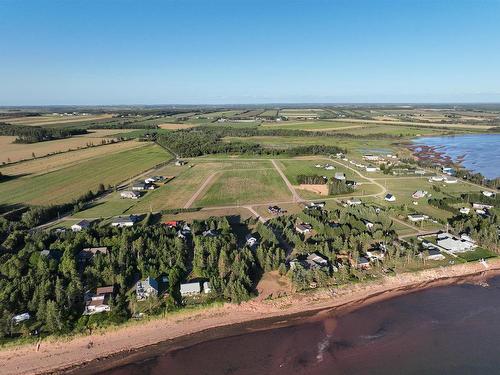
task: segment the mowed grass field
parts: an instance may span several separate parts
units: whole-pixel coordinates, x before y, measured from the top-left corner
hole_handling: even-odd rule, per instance
[[[270,169],[257,169],[253,170],[234,170],[218,172],[209,186],[194,203],[194,207],[233,205],[278,201],[285,201],[291,199],[291,194],[284,182],[276,170]]]
[[[130,149],[144,147],[147,143],[131,140],[129,141],[119,142],[97,147],[93,147],[71,151],[26,161],[10,165],[0,166],[0,172],[6,175],[13,176],[31,174],[40,174],[49,172],[80,163],[84,161],[105,155],[109,155]]]
[[[16,162],[21,160],[32,159],[33,153],[38,157],[47,155],[58,152],[62,152],[70,150],[75,150],[87,147],[90,144],[99,145],[104,141],[108,141],[116,135],[126,133],[132,131],[131,129],[119,129],[115,130],[95,130],[88,134],[76,136],[70,138],[41,142],[30,144],[21,144],[13,143],[17,137],[13,136],[0,136],[0,163]]]
[[[96,190],[99,184],[114,185],[151,168],[157,164],[169,160],[172,156],[162,148],[156,145],[151,144],[146,146],[92,159],[75,165],[40,175],[20,177],[0,183],[0,203],[46,205],[68,202],[80,196],[89,190]]]
[[[137,213],[149,212],[150,210],[157,211],[175,208],[182,208],[200,189],[206,180],[211,177],[212,184],[217,181],[217,176],[222,173],[229,172],[242,172],[243,174],[250,175],[259,171],[272,169],[272,164],[268,161],[237,161],[229,160],[221,161],[201,160],[191,159],[189,165],[181,167],[168,166],[159,170],[154,173],[165,175],[176,176],[173,180],[155,190],[149,192],[136,203],[130,210],[130,212]],[[200,193],[199,198],[203,196],[203,189]],[[210,185],[206,187],[208,189]],[[236,204],[236,202],[230,204]]]

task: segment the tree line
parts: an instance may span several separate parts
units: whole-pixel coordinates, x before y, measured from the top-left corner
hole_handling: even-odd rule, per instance
[[[36,126],[31,126],[13,125],[5,123],[0,123],[0,135],[7,136],[15,136],[17,137],[14,143],[22,143],[27,144],[66,138],[71,137],[75,135],[86,134],[88,130],[77,128],[44,128]]]

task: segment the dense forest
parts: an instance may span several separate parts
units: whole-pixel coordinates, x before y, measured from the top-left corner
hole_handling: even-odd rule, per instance
[[[182,157],[194,157],[209,154],[218,154],[222,153],[233,154],[243,154],[274,155],[286,154],[292,156],[300,155],[325,154],[334,154],[340,152],[346,153],[346,150],[333,146],[317,145],[301,146],[289,148],[267,148],[257,143],[237,141],[233,142],[224,142],[223,138],[228,136],[249,137],[253,135],[279,134],[284,132],[278,130],[262,131],[251,128],[240,128],[226,127],[222,128],[208,127],[201,127],[191,129],[181,130],[158,134],[157,139],[158,143],[172,150]],[[295,134],[310,133],[299,131],[291,131]]]
[[[12,125],[5,123],[0,123],[0,135],[7,136],[17,136],[15,143],[34,143],[58,139],[67,138],[76,135],[88,133],[86,129],[72,128],[44,128],[36,126],[30,126]]]
[[[211,281],[211,298],[239,302],[248,298],[253,294],[256,280],[263,270],[277,269],[284,260],[283,252],[275,247],[274,243],[262,240],[255,252],[239,242],[226,218],[214,218],[204,221],[195,221],[192,225],[192,237],[180,239],[176,231],[163,225],[141,225],[128,229],[119,229],[108,226],[93,225],[90,229],[76,233],[69,231],[62,232],[30,231],[23,222],[14,222],[0,219],[1,264],[0,269],[0,337],[37,331],[43,333],[64,333],[84,330],[96,325],[122,322],[130,318],[137,302],[131,290],[137,280],[150,276],[154,278],[166,277],[168,281],[167,296],[156,304],[148,304],[149,314],[182,307],[184,302],[179,293],[179,284],[189,279],[203,278]],[[109,314],[82,316],[85,292],[105,285],[114,285],[116,292],[111,302],[112,308]],[[90,263],[83,266],[78,261],[78,254],[84,247],[108,247],[108,254],[96,254]],[[14,314],[29,312],[32,318],[24,325],[13,327],[11,321]],[[48,255],[42,255],[42,250],[49,250]],[[204,235],[210,229],[211,236]]]

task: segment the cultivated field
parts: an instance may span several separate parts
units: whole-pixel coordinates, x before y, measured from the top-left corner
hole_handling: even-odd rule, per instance
[[[0,172],[9,176],[42,174],[80,163],[87,160],[106,155],[111,155],[115,153],[135,148],[147,146],[147,143],[131,140],[127,141],[109,144],[102,146],[86,148],[34,159],[26,161],[3,166],[0,166]]]
[[[85,148],[91,145],[100,145],[104,142],[108,142],[115,137],[112,136],[119,133],[123,134],[132,130],[130,129],[119,129],[115,130],[95,130],[88,134],[76,136],[70,138],[41,142],[30,144],[23,144],[13,143],[16,138],[15,136],[0,136],[0,148],[2,151],[0,154],[0,163],[4,163],[15,162],[21,160],[32,159],[34,154],[38,157],[60,152]]]
[[[153,145],[146,146],[88,160],[78,164],[40,175],[14,178],[0,184],[0,203],[45,205],[69,202],[90,190],[96,190],[99,184],[110,185],[115,185],[148,169],[159,163],[169,160],[172,156],[159,146]]]

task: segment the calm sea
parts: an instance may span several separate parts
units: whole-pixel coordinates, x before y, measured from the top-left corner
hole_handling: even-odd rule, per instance
[[[450,156],[454,160],[463,156],[463,161],[461,164],[468,169],[482,174],[486,177],[491,179],[500,177],[500,134],[471,134],[469,135],[429,137],[423,137],[413,140],[415,144],[439,147],[439,150]]]
[[[335,374],[379,374],[383,375],[412,374],[500,374],[500,278],[489,279],[489,287],[467,284],[434,288],[413,293],[367,306],[342,316],[327,315],[316,321],[306,319],[297,325],[242,334],[230,337],[214,339],[175,350],[156,351],[148,356],[147,348],[142,358],[127,363],[127,358],[118,366],[104,373],[116,375],[151,374],[199,375],[232,374],[244,375],[263,374],[287,375],[292,374],[330,375]]]

